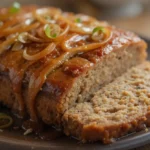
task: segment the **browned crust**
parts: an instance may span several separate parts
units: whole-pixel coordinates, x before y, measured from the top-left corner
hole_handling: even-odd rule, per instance
[[[36,104],[37,112],[40,119],[41,117],[43,121],[49,124],[53,123],[57,123],[56,122],[60,124],[60,115],[62,115],[64,111],[64,98],[70,91],[70,90],[79,78],[83,76],[88,71],[93,69],[96,65],[92,66],[90,66],[91,63],[85,59],[78,57],[76,57],[69,61],[56,71],[49,75],[46,82],[36,98]],[[11,97],[7,98],[3,98],[0,94],[0,100],[5,104],[17,111],[18,107],[18,103],[14,98],[13,91],[11,88]],[[142,41],[138,42],[140,43],[138,44],[142,46],[142,48],[138,49],[140,56],[139,54],[138,60],[139,58],[139,63],[143,61],[144,60],[146,56],[145,47],[145,43]],[[92,61],[93,63],[95,62],[91,60],[94,58],[96,59],[93,59],[98,61],[95,63],[99,63],[98,58],[99,60],[99,52],[100,51],[96,50],[95,51],[83,55],[83,57],[85,57]],[[26,94],[27,96],[27,85],[25,81],[23,88],[23,94],[25,99],[27,99]],[[12,87],[11,83],[8,76],[7,77],[7,73],[4,74],[6,75],[1,76],[2,81],[4,77],[4,79],[9,81],[9,86]],[[73,65],[73,70],[70,70],[72,73],[64,71],[64,67],[65,69],[67,65],[68,66],[72,68]],[[77,73],[79,69],[80,74],[74,74],[74,67]],[[103,61],[106,57],[107,59],[107,55],[100,59],[102,60],[99,61]],[[130,45],[134,45],[134,43],[130,43]],[[78,65],[77,61],[81,62]],[[5,83],[0,84],[4,86]],[[7,96],[7,89],[5,92]],[[12,105],[12,98],[14,102]],[[82,60],[82,65],[81,63]]]
[[[104,127],[99,127],[95,124],[89,125],[84,127],[81,133],[81,140],[86,141],[92,142],[95,141],[102,141],[106,144],[114,142],[114,140],[130,133],[141,131],[141,130],[146,129],[146,124],[148,128],[147,122],[148,123],[150,121],[149,119],[150,115],[150,111],[146,114],[131,121],[123,124],[116,125],[112,125]]]
[[[65,119],[67,120],[66,125],[64,121],[63,127],[64,126],[67,128],[64,128],[66,135],[71,135],[76,137],[80,137],[80,140],[84,141],[82,142],[87,142],[87,141],[91,142],[96,141],[102,141],[106,144],[112,142],[113,138],[118,138],[122,137],[122,136],[132,132],[139,131],[145,129],[146,125],[148,128],[150,125],[150,108],[148,108],[148,112],[144,115],[133,120],[127,123],[122,124],[118,125],[114,125],[105,127],[99,127],[95,124],[88,125],[83,127],[83,125],[78,122],[74,122],[74,128],[70,131],[68,131],[67,125],[69,121],[69,118]],[[12,108],[13,104],[15,109],[17,106],[17,102],[12,100],[12,90],[10,85],[11,85],[7,77],[1,75],[0,78],[0,85],[1,100],[4,102],[2,103],[8,106],[6,107]],[[44,104],[44,96],[40,95],[39,98]],[[78,127],[78,133],[77,130],[76,130]],[[45,107],[42,109],[46,109]],[[51,115],[49,111],[49,115]],[[4,93],[4,95],[1,94]],[[1,86],[4,85],[6,86]],[[45,105],[46,107],[46,102]],[[3,92],[2,90],[3,88]],[[80,132],[80,136],[79,134]],[[53,105],[52,106],[53,108]],[[40,115],[40,112],[39,113]],[[71,125],[71,122],[70,123]]]
[[[71,89],[77,81],[79,79],[86,76],[86,73],[89,73],[89,71],[95,69],[96,65],[107,58],[110,54],[114,53],[122,48],[134,45],[138,45],[139,46],[137,50],[139,54],[137,58],[137,64],[144,61],[146,57],[146,43],[138,37],[132,33],[120,30],[112,27],[113,37],[111,41],[99,49],[93,50],[87,53],[77,55],[77,56],[69,60],[59,68],[55,70],[48,76],[46,81],[43,87],[36,97],[36,103],[35,107],[39,117],[41,119],[48,124],[61,124],[61,118],[64,112],[70,104],[69,103],[69,96],[67,101],[65,98],[67,94],[68,96]],[[0,56],[0,73],[4,75],[0,75],[0,101],[6,105],[14,110],[18,111],[18,103],[13,94],[12,84],[10,80],[11,72],[12,67],[18,74],[21,66],[25,63],[29,63],[22,58],[22,51],[17,52],[7,51]],[[36,69],[36,65],[33,65],[27,69],[25,73],[24,78],[22,85],[22,89],[23,93],[21,93],[24,98],[27,107],[27,101],[28,97],[26,97],[27,93],[27,89],[30,76]],[[39,65],[43,66],[44,62],[41,60]],[[136,63],[129,66],[130,67],[136,64]],[[83,134],[85,137],[86,135],[84,132]],[[86,129],[88,134],[89,131]],[[9,65],[10,60],[12,60]],[[112,79],[107,82],[110,82],[113,78]],[[27,110],[28,112],[28,107]]]
[[[146,111],[142,112],[136,117],[128,120],[124,122],[112,124],[104,125],[106,124],[99,124],[95,121],[87,122],[87,120],[85,125],[82,120],[85,117],[82,115],[82,111],[84,112],[87,110],[78,110],[76,106],[73,112],[72,110],[70,115],[69,111],[65,113],[62,119],[63,121],[64,131],[66,134],[67,135],[71,135],[78,138],[84,142],[103,141],[103,143],[107,144],[113,142],[114,140],[130,133],[136,132],[140,131],[144,129],[146,130],[146,127],[150,127],[150,108],[149,104],[146,103],[143,107],[146,106]],[[141,73],[144,71],[148,71],[147,73],[149,73],[150,69],[150,63],[148,62],[143,63],[143,64],[138,66],[139,71],[141,68]],[[148,102],[149,100],[149,91],[145,90],[146,92]],[[149,78],[146,77],[149,76],[149,74],[147,74],[147,76],[142,76],[143,78],[145,77],[147,82],[149,81]],[[137,98],[140,102],[140,97],[138,97]],[[110,85],[113,85],[113,83],[110,83]],[[147,87],[148,89],[148,85],[146,84]],[[107,87],[108,86],[106,86],[105,91]],[[140,74],[139,77],[139,79],[141,74]],[[135,75],[134,72],[133,75]],[[135,88],[136,90],[136,85]],[[135,107],[137,106],[132,106]]]
[[[79,138],[83,142],[87,142],[102,141],[106,144],[114,142],[116,139],[133,132],[137,132],[142,130],[145,129],[150,126],[150,111],[149,111],[144,115],[139,117],[129,122],[124,123],[115,125],[105,126],[97,126],[97,124],[95,123],[88,125],[84,126],[78,122],[73,122],[74,126],[75,124],[74,128],[71,129],[73,130],[68,130],[67,126],[68,122],[66,122],[67,124],[64,123],[64,126],[66,126],[66,128],[64,128],[66,134],[68,135],[72,134],[71,135]],[[69,118],[66,119],[69,121]]]
[[[75,76],[71,74],[69,74],[63,71],[63,67],[59,69],[55,72],[53,73],[49,76],[45,85],[43,88],[44,93],[41,92],[38,96],[36,101],[37,103],[37,109],[39,113],[38,113],[40,117],[41,118],[47,123],[49,124],[54,123],[61,124],[61,119],[60,119],[66,109],[64,109],[65,107],[70,102],[66,102],[65,99],[65,98],[68,94],[73,86],[80,78],[85,76],[88,71],[93,69],[97,66],[95,65],[90,68],[84,69],[84,71],[79,76]],[[137,64],[138,64],[144,61],[146,56],[146,54],[144,50],[144,47],[138,50],[140,54],[138,58],[136,58],[140,60],[139,61]],[[39,111],[43,109],[40,107],[44,104],[42,103],[48,104],[44,107],[48,109],[44,109],[47,111],[41,111],[43,112]],[[99,61],[103,61],[112,58],[107,58],[107,54],[105,58],[105,56]],[[144,44],[142,41],[140,44]],[[88,59],[91,59],[89,55]],[[43,94],[46,92],[48,94]],[[118,49],[119,52],[121,50],[119,49]],[[133,43],[132,43],[133,45],[135,44]],[[98,62],[96,63],[101,63],[99,62]],[[51,101],[50,102],[50,103],[47,102]],[[66,105],[63,104],[67,103],[66,104]],[[80,67],[82,68],[81,65]],[[117,49],[115,50],[117,51]],[[101,84],[100,86],[102,86]],[[47,116],[48,114],[48,118]],[[105,85],[105,82],[104,83]],[[52,114],[54,115],[51,115]]]

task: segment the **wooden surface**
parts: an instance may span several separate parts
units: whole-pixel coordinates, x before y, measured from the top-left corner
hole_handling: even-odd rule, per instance
[[[125,18],[121,19],[117,20],[119,19],[113,19],[109,21],[113,24],[114,24],[119,27],[129,30],[133,31],[140,35],[149,39],[150,39],[150,11],[145,11],[147,12],[144,12],[138,16],[137,16],[133,18]]]

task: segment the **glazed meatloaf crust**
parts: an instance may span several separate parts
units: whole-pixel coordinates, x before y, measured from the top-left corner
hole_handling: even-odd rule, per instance
[[[113,82],[107,85],[98,91],[92,99],[88,102],[79,103],[74,107],[65,112],[63,119],[64,130],[67,135],[72,135],[78,138],[83,141],[94,141],[101,140],[105,143],[109,143],[115,140],[113,138],[117,138],[132,132],[138,131],[146,128],[146,126],[150,126],[150,62],[146,62],[141,65],[132,68],[126,73],[120,77],[119,77]]]
[[[61,118],[65,112],[81,103],[88,102],[93,95],[97,90],[125,72],[130,68],[143,62],[146,58],[146,46],[145,42],[132,32],[122,30],[110,25],[105,22],[99,21],[94,18],[81,14],[77,14],[67,13],[55,8],[22,7],[19,11],[11,13],[10,9],[1,9],[0,17],[2,24],[0,28],[0,101],[5,105],[22,115],[28,114],[33,121],[43,120],[46,124],[62,125]]]

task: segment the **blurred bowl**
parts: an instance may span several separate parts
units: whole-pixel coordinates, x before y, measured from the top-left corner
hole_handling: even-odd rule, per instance
[[[146,1],[149,1],[147,0],[89,0],[101,6],[106,7],[117,7],[132,3],[140,3],[138,2],[142,3]]]
[[[89,0],[98,6],[100,10],[101,11],[102,11],[104,18],[117,17],[121,17],[125,16],[126,17],[132,17],[137,15],[141,13],[143,9],[142,4],[143,1],[146,1],[144,0]]]

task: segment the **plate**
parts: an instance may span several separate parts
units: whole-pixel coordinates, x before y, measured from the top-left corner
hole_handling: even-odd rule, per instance
[[[122,138],[116,142],[112,144],[106,145],[101,144],[100,142],[87,144],[83,144],[73,139],[66,137],[61,138],[53,141],[47,141],[37,140],[29,136],[24,136],[16,134],[16,131],[15,133],[9,132],[0,133],[0,147],[4,148],[2,149],[5,150],[102,150],[125,150],[130,149],[144,145],[149,143],[150,141],[150,131],[146,132],[147,131],[140,131],[142,132],[134,133],[132,134]]]
[[[130,149],[144,145],[150,143],[150,129],[149,127],[148,131],[142,131],[137,133],[133,133],[122,138],[118,140],[112,144],[107,145],[103,145],[103,144],[99,142],[95,143],[90,143],[84,144],[80,143],[76,140],[75,139],[64,136],[61,137],[56,139],[57,140],[46,141],[38,139],[35,139],[35,137],[29,136],[24,136],[19,132],[0,131],[0,147],[4,149],[2,150],[101,150],[99,149],[106,150],[125,150]],[[148,60],[149,59],[150,61],[150,49],[148,50],[149,56]],[[145,39],[148,43],[150,48],[150,41]]]

